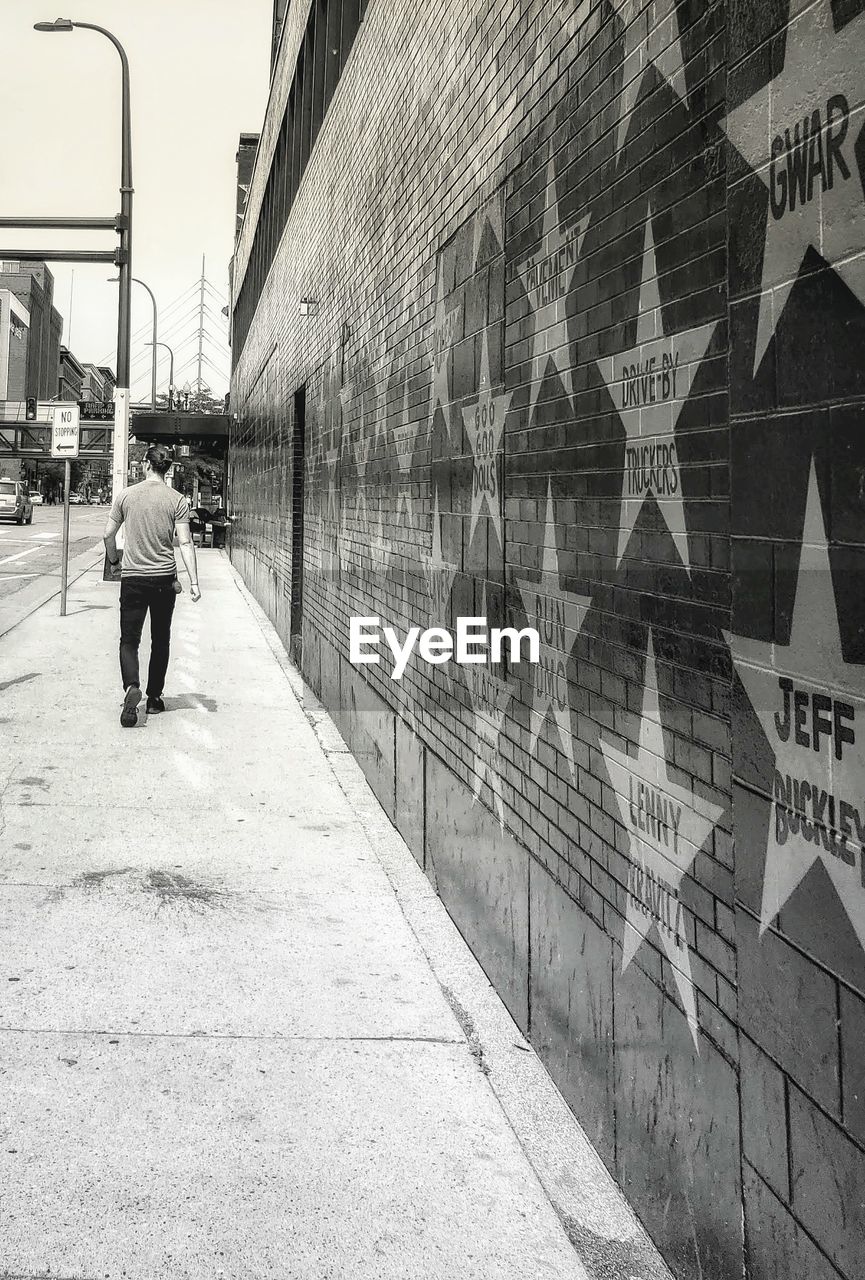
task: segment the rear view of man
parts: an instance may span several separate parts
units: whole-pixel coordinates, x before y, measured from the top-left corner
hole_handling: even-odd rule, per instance
[[[119,722],[125,727],[135,727],[141,696],[138,653],[145,616],[150,612],[151,648],[147,687],[147,714],[165,711],[162,696],[169,658],[171,625],[176,597],[177,567],[174,552],[174,536],[176,531],[183,561],[190,578],[192,601],[200,600],[195,551],[190,534],[189,507],[185,497],[164,482],[173,459],[166,448],[155,445],[148,448],[144,462],[145,480],[122,491],[113,501],[104,536],[109,563],[121,566],[120,610],[121,616],[120,663],[125,697]],[[125,536],[122,563],[116,545],[116,533],[123,523]]]

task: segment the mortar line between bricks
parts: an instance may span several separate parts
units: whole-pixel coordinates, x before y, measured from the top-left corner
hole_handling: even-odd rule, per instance
[[[378,1043],[427,1044],[462,1047],[468,1044],[467,1039],[428,1036],[394,1035],[313,1035],[262,1033],[172,1032],[87,1029],[37,1028],[0,1026],[0,1035],[38,1035],[90,1037],[110,1037],[130,1039],[180,1040],[192,1039],[198,1041],[222,1040],[229,1041],[271,1042],[275,1044],[312,1043]]]
[[[795,1224],[803,1233],[824,1260],[828,1263],[839,1280],[849,1280],[836,1267],[829,1256],[812,1233],[803,1224],[798,1217],[794,1217]],[[743,1156],[743,1163],[752,1171],[755,1176],[782,1208],[785,1212],[790,1213],[791,1206],[786,1204],[760,1172],[747,1158]]]
[[[804,947],[796,940],[773,925],[769,925],[767,930],[801,956],[819,968],[825,973],[843,989],[855,995],[859,993],[854,983],[829,967],[824,960]],[[741,899],[735,898],[733,905],[737,906],[755,922],[761,924],[761,915]]]

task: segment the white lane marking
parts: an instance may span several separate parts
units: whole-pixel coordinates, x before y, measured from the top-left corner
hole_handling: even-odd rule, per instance
[[[19,560],[43,549],[40,545],[35,546],[30,546],[28,549],[0,559],[0,565]]]
[[[26,579],[31,579],[43,576],[52,576],[50,575],[43,575],[36,573],[21,573],[9,574],[5,573],[0,573],[0,581],[8,581]]]

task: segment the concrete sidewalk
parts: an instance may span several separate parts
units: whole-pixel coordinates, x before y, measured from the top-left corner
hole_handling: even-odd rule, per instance
[[[384,818],[334,732],[302,704],[299,681],[221,552],[200,555],[204,600],[194,607],[186,592],[178,602],[165,714],[129,731],[119,727],[117,590],[89,571],[73,586],[66,620],[47,605],[0,639],[0,848],[0,1276],[152,1280],[279,1277],[489,1278],[586,1277],[561,1203],[555,1209],[491,1081],[472,1016],[443,986],[401,901],[402,882],[459,970],[484,981],[397,836],[387,867],[368,836]],[[626,1209],[612,1196],[597,1162],[583,1149],[585,1183],[576,1198],[646,1261],[639,1278],[659,1275]],[[538,1080],[531,1105],[537,1110],[544,1072],[505,1015],[503,1049]],[[551,1085],[546,1120],[561,1137],[569,1123]],[[562,1185],[580,1177],[571,1150]]]

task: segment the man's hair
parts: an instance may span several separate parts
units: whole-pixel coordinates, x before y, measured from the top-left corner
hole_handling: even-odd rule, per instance
[[[146,460],[157,474],[164,476],[173,463],[173,459],[171,451],[165,447],[160,445],[151,445],[147,450],[145,456]]]

